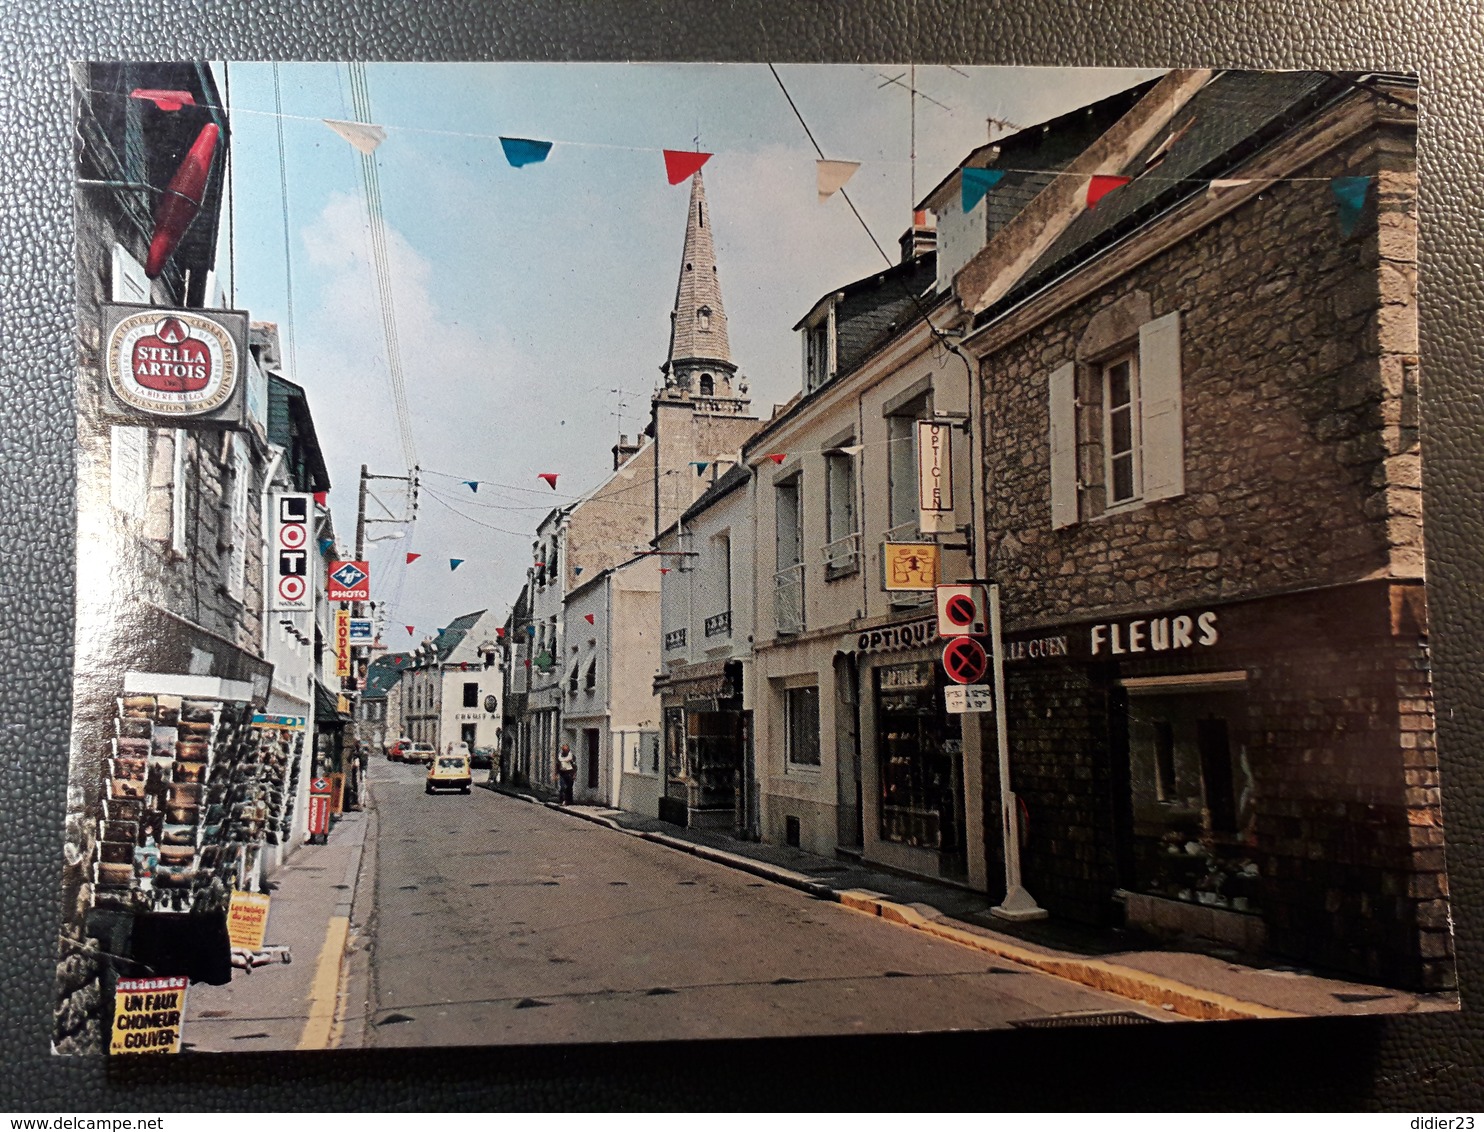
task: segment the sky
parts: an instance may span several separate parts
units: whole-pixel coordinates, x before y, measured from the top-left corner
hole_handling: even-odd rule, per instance
[[[367,64],[372,119],[388,133],[374,155],[382,198],[391,292],[421,484],[415,521],[369,524],[373,595],[389,649],[409,648],[460,614],[491,607],[503,618],[524,580],[536,525],[548,511],[598,486],[610,471],[617,435],[642,431],[665,358],[686,220],[688,184],[668,185],[661,150],[698,148],[714,154],[703,169],[732,351],[760,417],[799,391],[801,351],[792,328],[821,295],[883,268],[917,203],[989,134],[990,117],[1027,127],[1142,81],[1158,72],[1092,69],[781,65],[777,69],[799,117],[765,64]],[[402,478],[409,475],[398,434],[358,154],[321,120],[353,118],[350,75],[345,64],[232,64],[216,67],[230,109],[232,182],[226,282],[232,304],[280,327],[287,375],[306,389],[333,486],[329,500],[342,549],[353,546],[359,471]],[[841,197],[817,201],[814,149],[800,116],[827,158],[862,163],[846,189],[866,227]],[[404,484],[374,480],[370,519],[401,519],[408,514]],[[516,169],[505,160],[498,136],[552,141],[548,160]],[[537,476],[557,473],[555,492]]]

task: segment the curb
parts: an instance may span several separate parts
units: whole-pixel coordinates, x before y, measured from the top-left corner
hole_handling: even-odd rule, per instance
[[[494,791],[556,811],[802,891],[815,898],[833,901],[853,910],[1009,961],[1044,974],[1170,1012],[1189,1020],[1245,1020],[1306,1017],[1300,1014],[1270,1007],[1103,960],[1053,954],[990,933],[953,925],[941,912],[927,905],[903,905],[866,890],[837,890],[804,874],[660,833],[632,830],[604,816],[589,814],[491,784]]]

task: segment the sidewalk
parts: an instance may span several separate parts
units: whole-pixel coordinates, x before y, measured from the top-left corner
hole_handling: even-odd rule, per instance
[[[561,806],[523,791],[487,784],[488,788],[733,868],[1034,969],[1198,1020],[1381,1014],[1457,1009],[1449,995],[1422,995],[1324,977],[1294,967],[1253,965],[1232,954],[1215,955],[1166,944],[1135,931],[1085,928],[1056,921],[1012,923],[991,916],[986,895],[948,884],[891,873],[854,861],[823,858],[797,849],[739,840],[718,832],[686,829],[623,811],[585,805]]]
[[[336,1009],[355,888],[366,838],[368,812],[342,813],[334,823],[325,846],[303,844],[269,879],[271,898],[265,943],[288,946],[291,963],[276,963],[247,971],[234,967],[232,982],[224,986],[194,985],[188,990],[183,1050],[201,1052],[335,1048],[337,1044]]]

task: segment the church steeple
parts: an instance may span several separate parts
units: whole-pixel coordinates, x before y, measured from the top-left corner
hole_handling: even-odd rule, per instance
[[[662,368],[665,383],[656,397],[695,401],[697,410],[733,414],[746,412],[745,383],[740,382],[733,388],[737,368],[731,359],[729,340],[712,235],[711,218],[701,174],[693,176],[683,252],[674,308],[671,313],[672,326],[668,356]]]

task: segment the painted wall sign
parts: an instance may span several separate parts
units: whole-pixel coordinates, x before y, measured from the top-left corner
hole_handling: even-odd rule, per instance
[[[882,547],[882,588],[888,592],[933,591],[939,580],[939,547],[932,543],[901,543],[885,542]]]
[[[306,493],[277,493],[272,496],[270,544],[273,552],[270,562],[269,610],[273,612],[313,612],[314,588],[310,583],[309,564],[310,521],[312,514],[312,496]]]
[[[1005,642],[1005,659],[1010,662],[1050,660],[1108,660],[1128,657],[1149,656],[1211,648],[1221,641],[1221,615],[1212,610],[1195,610],[1187,612],[1151,614],[1083,624],[1059,629],[1013,634]]]
[[[370,586],[369,563],[364,560],[332,560],[328,565],[327,599],[331,601],[370,601]]]
[[[246,312],[171,309],[112,304],[104,306],[104,353],[102,366],[117,414],[185,427],[198,424],[220,427],[244,427],[247,341]]]
[[[188,979],[181,976],[133,979],[119,978],[116,984],[113,1024],[109,1054],[179,1053]]]
[[[936,642],[936,623],[934,618],[928,618],[860,632],[855,639],[855,651],[868,654],[924,647]]]

